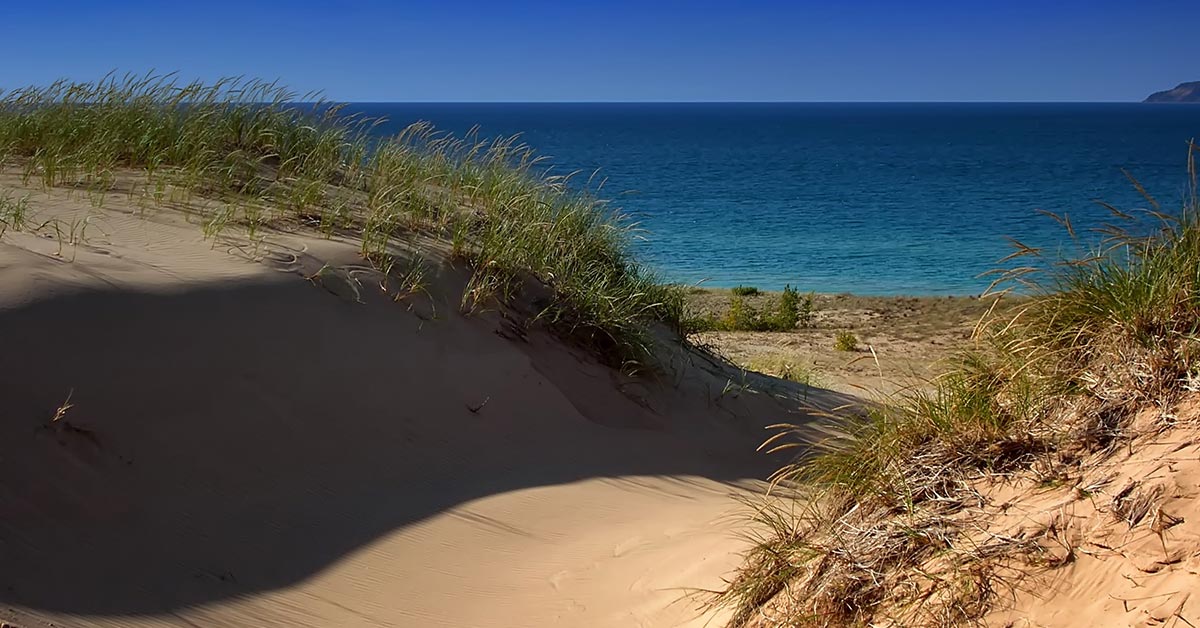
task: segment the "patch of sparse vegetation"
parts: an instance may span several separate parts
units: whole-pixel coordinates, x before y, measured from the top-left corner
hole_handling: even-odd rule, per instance
[[[458,139],[420,122],[383,141],[369,135],[375,121],[346,114],[344,108],[308,95],[300,97],[275,83],[227,78],[211,84],[181,82],[174,76],[128,76],[85,83],[65,81],[11,91],[0,96],[0,165],[19,167],[26,182],[87,190],[96,204],[123,184],[126,194],[160,203],[200,198],[218,201],[198,219],[210,238],[236,226],[255,239],[266,229],[287,227],[350,235],[362,241],[364,258],[381,265],[395,246],[419,233],[452,242],[454,255],[476,270],[470,301],[491,298],[510,305],[525,301],[528,286],[539,284],[552,298],[541,299],[532,317],[612,364],[633,372],[651,361],[653,325],[681,326],[682,290],[661,283],[634,259],[627,248],[633,224],[567,175],[552,174],[531,148],[514,137],[485,140],[472,133]],[[117,173],[140,172],[131,182]]]
[[[697,316],[685,317],[682,327],[684,333],[696,333],[706,331],[765,331],[784,332],[811,325],[815,309],[813,292],[803,296],[788,284],[778,296],[772,295],[760,300],[762,304],[756,305],[753,299],[764,295],[756,288],[737,287],[730,298],[728,307],[723,314],[709,313]]]
[[[1148,194],[1149,211],[1125,212],[1110,207],[1115,221],[1101,230],[1102,241],[1092,246],[1077,236],[1067,217],[1056,217],[1079,247],[1079,255],[1006,271],[997,286],[1019,285],[1031,296],[1003,315],[986,317],[977,330],[975,347],[960,353],[953,368],[927,390],[913,389],[858,416],[839,416],[828,426],[839,435],[811,445],[798,429],[779,432],[766,446],[776,451],[797,448],[801,455],[775,475],[776,493],[754,509],[755,543],[742,569],[716,601],[735,608],[734,624],[809,626],[871,625],[885,618],[890,625],[955,626],[980,622],[1008,585],[997,569],[1024,561],[1032,568],[1053,568],[1072,559],[1050,552],[1052,530],[1013,537],[979,536],[989,515],[978,485],[990,477],[1022,475],[1042,484],[1068,486],[1080,460],[1112,452],[1137,408],[1171,406],[1186,389],[1200,357],[1200,209],[1193,145],[1189,151],[1190,191],[1179,212],[1163,212]],[[1144,519],[1150,500],[1131,487],[1114,498],[1112,512],[1132,527]],[[1014,257],[1041,254],[1021,245]]]
[[[853,332],[846,330],[838,332],[835,337],[834,347],[836,351],[849,352],[858,351],[858,338]]]
[[[15,197],[9,192],[4,192],[0,197],[0,237],[8,231],[22,231],[28,228],[30,217],[28,203],[28,196]]]
[[[780,378],[785,380],[810,386],[819,386],[821,381],[819,376],[812,367],[780,356],[765,355],[752,358],[745,363],[745,367],[751,370]]]
[[[731,289],[731,293],[736,296],[756,296],[760,294],[760,290],[754,286],[747,286],[739,285]]]

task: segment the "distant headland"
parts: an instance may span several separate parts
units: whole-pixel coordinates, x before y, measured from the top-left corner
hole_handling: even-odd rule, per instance
[[[1182,83],[1173,89],[1156,92],[1147,97],[1143,102],[1152,103],[1200,103],[1200,81]]]

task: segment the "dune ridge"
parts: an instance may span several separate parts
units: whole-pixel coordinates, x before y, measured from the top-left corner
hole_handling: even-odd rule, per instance
[[[51,232],[9,232],[0,241],[0,393],[5,402],[0,467],[0,616],[16,625],[119,626],[168,625],[508,626],[513,625],[679,625],[703,621],[690,591],[716,587],[737,562],[737,497],[779,463],[755,451],[769,422],[801,418],[787,399],[756,392],[718,362],[676,346],[661,379],[628,378],[537,329],[520,327],[502,307],[465,316],[458,311],[468,271],[431,255],[429,290],[395,302],[349,242],[278,231],[255,243],[228,232],[212,242],[175,210],[138,208],[120,193],[109,194],[101,209],[77,192],[23,188],[17,176],[5,176],[5,188],[27,195],[36,220],[89,225],[86,236],[64,246]],[[361,289],[362,304],[320,277],[320,269],[338,268]],[[808,398],[835,406],[846,398],[811,390]]]

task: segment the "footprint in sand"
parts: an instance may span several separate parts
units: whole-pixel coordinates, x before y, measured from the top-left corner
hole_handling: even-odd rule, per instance
[[[570,570],[562,570],[550,576],[549,581],[555,591],[561,591],[563,583],[572,577]]]
[[[613,557],[615,558],[620,557],[646,544],[646,540],[639,536],[635,536],[615,546],[613,550]]]

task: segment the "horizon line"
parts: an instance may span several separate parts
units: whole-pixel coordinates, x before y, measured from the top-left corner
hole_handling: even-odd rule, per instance
[[[374,100],[328,99],[324,101],[291,101],[303,104],[322,102],[358,104],[452,104],[457,105],[472,104],[516,104],[529,105],[552,104],[838,104],[851,105],[874,104],[1069,104],[1195,104],[1183,102],[1169,102],[1155,103],[1142,100],[890,100]]]

